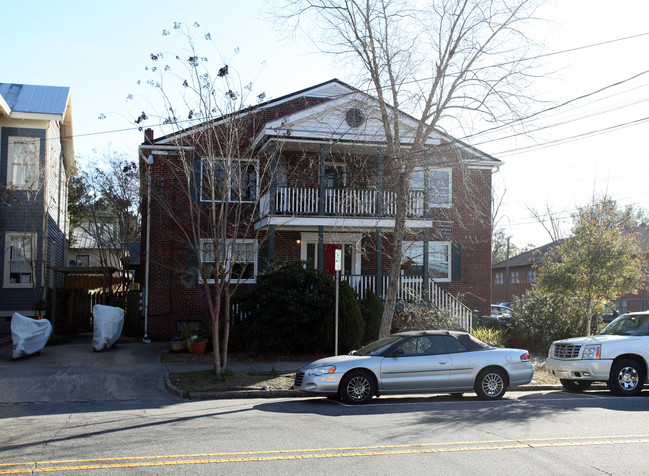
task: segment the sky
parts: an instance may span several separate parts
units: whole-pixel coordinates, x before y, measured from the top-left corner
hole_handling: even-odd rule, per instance
[[[546,230],[532,218],[529,210],[545,211],[548,206],[569,232],[569,215],[595,197],[605,194],[623,204],[649,208],[649,148],[645,145],[649,132],[649,72],[649,28],[649,1],[633,0],[617,3],[601,0],[553,0],[536,13],[544,21],[528,34],[550,55],[539,60],[548,74],[538,77],[529,92],[550,107],[582,96],[586,97],[524,122],[525,134],[503,139],[513,132],[504,130],[471,138],[468,142],[506,163],[493,176],[495,195],[502,199],[497,223],[517,246],[539,246],[551,240]],[[353,79],[329,56],[313,52],[311,45],[283,41],[263,13],[266,7],[264,0],[227,1],[217,0],[88,2],[84,1],[0,0],[0,9],[5,20],[0,31],[0,82],[64,86],[71,87],[75,149],[78,162],[83,166],[109,150],[136,156],[142,133],[133,122],[153,93],[145,84],[151,53],[181,51],[185,44],[173,35],[163,36],[163,30],[173,31],[173,22],[200,23],[196,31],[209,32],[224,62],[234,65],[245,84],[251,81],[271,99],[335,78],[352,83]],[[463,131],[449,131],[461,139]]]

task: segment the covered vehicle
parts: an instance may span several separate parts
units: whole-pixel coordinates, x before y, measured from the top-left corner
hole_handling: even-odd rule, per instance
[[[124,310],[120,308],[98,304],[93,307],[93,336],[92,345],[95,351],[100,351],[105,350],[114,345],[121,335],[124,322]]]
[[[11,324],[12,348],[12,359],[16,359],[37,353],[44,348],[52,333],[52,326],[48,319],[34,319],[15,312],[12,316]]]
[[[493,348],[466,333],[436,330],[432,331],[414,331],[395,334],[383,338],[347,355],[327,357],[308,364],[297,370],[293,388],[310,394],[337,397],[348,403],[366,403],[375,395],[423,393],[449,393],[460,396],[463,392],[473,391],[482,399],[494,400],[502,398],[508,387],[527,384],[532,380],[533,370],[528,351],[518,349]]]

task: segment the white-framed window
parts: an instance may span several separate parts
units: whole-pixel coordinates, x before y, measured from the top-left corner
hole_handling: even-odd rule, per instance
[[[451,280],[451,242],[428,242],[428,262],[429,278],[437,282],[446,282]],[[417,242],[403,242],[404,258],[404,276],[423,276],[424,272],[424,242],[417,241]]]
[[[502,272],[497,272],[496,274],[495,272],[494,283],[496,285],[500,285],[504,284],[504,273]]]
[[[39,185],[39,169],[40,147],[40,138],[26,137],[8,136],[8,143],[7,180],[7,186],[25,190],[37,190]]]
[[[214,194],[214,199],[218,201],[253,202],[257,199],[259,182],[257,161],[244,159],[204,158],[201,161],[201,200],[209,202],[212,198],[212,190]]]
[[[4,287],[11,287],[20,288],[33,287],[34,277],[34,266],[33,259],[36,248],[36,235],[31,233],[18,233],[6,232],[5,237],[4,268]]]
[[[257,268],[257,240],[251,239],[227,240],[220,249],[215,252],[214,247],[214,240],[210,239],[203,239],[201,242],[201,266],[209,282],[214,282],[216,265],[223,264],[232,272],[232,281],[247,282],[253,283],[256,282]],[[218,264],[216,260],[218,256]]]
[[[527,283],[528,283],[532,284],[536,282],[537,276],[537,270],[535,269],[531,269],[527,271]]]
[[[410,191],[417,191],[428,192],[427,200],[430,207],[440,207],[447,208],[452,206],[452,168],[429,168],[417,167],[414,170],[410,180]]]
[[[510,281],[509,279],[510,284],[517,284],[520,282],[519,277],[519,271],[511,271],[510,274]]]

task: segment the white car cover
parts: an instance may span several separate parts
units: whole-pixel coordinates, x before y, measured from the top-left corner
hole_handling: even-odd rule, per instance
[[[11,324],[12,344],[13,342],[12,355],[12,359],[16,359],[33,354],[44,348],[52,333],[52,326],[49,320],[45,319],[38,320],[24,316],[14,311],[12,317]]]
[[[93,338],[92,345],[95,351],[100,351],[108,349],[117,341],[121,334],[124,321],[124,310],[120,308],[102,305],[97,304],[93,308]]]

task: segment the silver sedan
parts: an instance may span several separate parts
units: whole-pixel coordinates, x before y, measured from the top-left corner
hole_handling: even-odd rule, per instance
[[[534,374],[528,351],[519,349],[493,348],[466,333],[446,331],[413,331],[390,335],[349,354],[324,358],[305,365],[296,371],[294,389],[308,393],[339,398],[345,402],[352,404],[368,402],[375,395],[423,393],[448,393],[459,396],[468,391],[474,391],[480,399],[495,400],[501,398],[508,387],[528,384]]]

